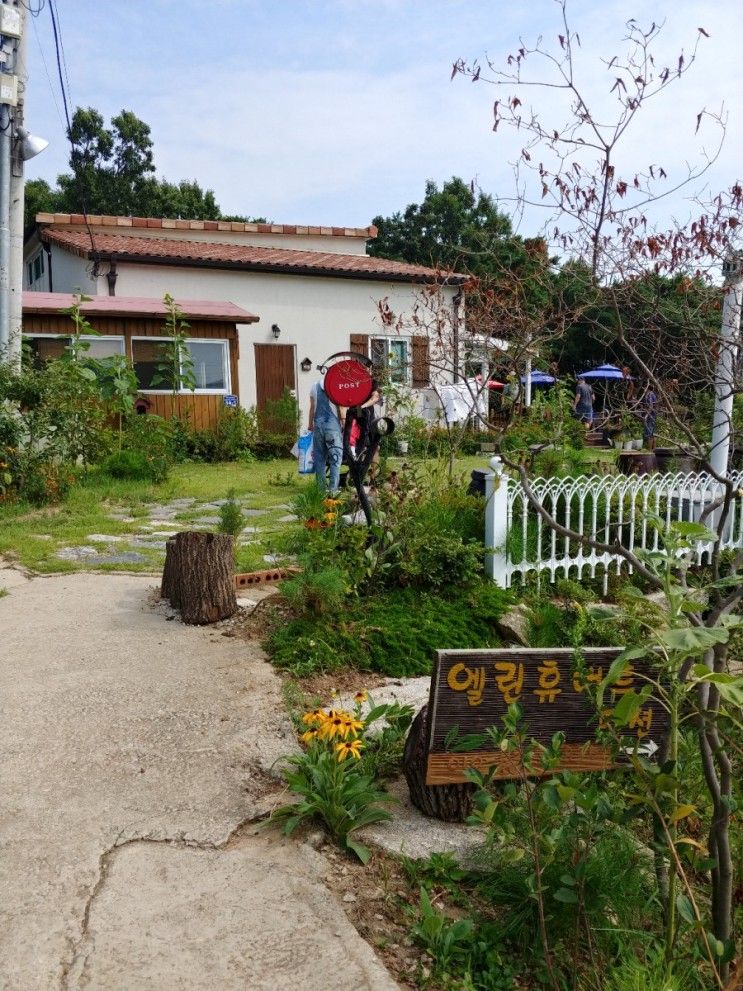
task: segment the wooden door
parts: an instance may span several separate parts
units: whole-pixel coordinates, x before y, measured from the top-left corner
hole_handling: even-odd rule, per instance
[[[295,345],[267,344],[254,344],[257,406],[259,411],[265,410],[266,402],[280,399],[285,389],[296,391],[295,362]]]

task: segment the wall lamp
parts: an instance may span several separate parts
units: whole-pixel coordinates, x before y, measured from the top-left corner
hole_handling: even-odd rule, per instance
[[[274,339],[277,340],[280,338],[281,330],[278,324],[274,323],[271,327],[271,331]]]
[[[309,372],[312,367],[312,363],[311,358],[307,357],[301,361],[300,365],[302,372]]]

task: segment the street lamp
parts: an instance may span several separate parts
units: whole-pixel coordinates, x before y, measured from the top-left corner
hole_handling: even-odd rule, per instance
[[[17,148],[20,159],[25,162],[31,159],[40,153],[48,147],[49,141],[41,137],[31,134],[28,130],[23,127],[18,127],[14,133],[18,143]]]

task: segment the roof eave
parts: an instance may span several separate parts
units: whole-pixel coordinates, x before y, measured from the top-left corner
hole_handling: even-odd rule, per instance
[[[260,262],[201,259],[189,259],[178,256],[148,255],[141,254],[131,255],[120,252],[96,252],[96,259],[105,260],[115,257],[118,263],[137,264],[164,265],[180,267],[209,268],[227,270],[239,270],[263,272],[274,274],[290,274],[311,277],[333,277],[369,281],[427,284],[437,283],[450,286],[461,286],[470,278],[458,272],[446,276],[353,270]],[[65,250],[70,250],[84,258],[91,258],[92,252],[77,248],[64,246]]]

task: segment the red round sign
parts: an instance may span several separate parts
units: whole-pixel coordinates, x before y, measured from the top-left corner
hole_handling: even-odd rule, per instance
[[[371,372],[358,361],[351,359],[345,359],[331,366],[325,374],[324,389],[330,400],[338,405],[347,407],[359,405],[367,400],[373,392]]]

